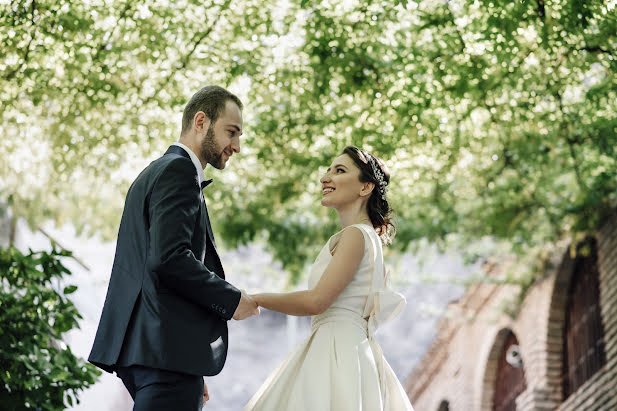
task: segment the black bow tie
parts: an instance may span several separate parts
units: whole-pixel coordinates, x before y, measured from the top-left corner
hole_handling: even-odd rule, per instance
[[[213,182],[213,179],[209,179],[209,180],[202,181],[201,184],[201,188],[202,190],[206,187],[211,183]]]

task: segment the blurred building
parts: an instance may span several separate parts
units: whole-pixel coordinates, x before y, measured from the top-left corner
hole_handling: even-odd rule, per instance
[[[414,407],[420,411],[531,410],[617,410],[617,216],[606,223],[595,234],[575,246],[576,254],[567,246],[562,255],[554,256],[554,268],[543,274],[527,291],[516,313],[510,316],[504,312],[504,303],[516,296],[517,288],[511,285],[477,284],[469,288],[462,298],[449,306],[446,315],[441,319],[436,338],[420,363],[405,382],[405,387]],[[488,267],[489,277],[494,268]]]

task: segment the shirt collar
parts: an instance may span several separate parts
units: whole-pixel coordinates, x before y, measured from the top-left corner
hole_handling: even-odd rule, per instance
[[[179,142],[174,142],[176,143],[171,144],[179,147],[183,149],[187,152],[197,171],[198,181],[200,187],[205,180],[205,177],[203,169],[200,161],[194,152],[189,148],[185,145]]]

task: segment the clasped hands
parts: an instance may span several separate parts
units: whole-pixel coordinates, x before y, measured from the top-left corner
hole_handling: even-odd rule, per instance
[[[243,320],[254,315],[260,315],[260,310],[258,305],[252,297],[247,294],[242,289],[241,294],[241,298],[239,303],[233,315],[233,320]]]

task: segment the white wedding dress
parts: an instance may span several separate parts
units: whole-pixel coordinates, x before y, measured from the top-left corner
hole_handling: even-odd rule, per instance
[[[398,314],[405,305],[405,298],[389,288],[384,268],[381,241],[372,226],[361,224],[355,225],[364,233],[365,245],[364,256],[353,279],[329,308],[322,314],[312,317],[312,334],[297,346],[273,372],[245,407],[246,411],[413,411],[406,393],[384,357],[381,349],[373,337],[377,327]],[[331,237],[322,249],[312,267],[309,277],[309,287],[315,287],[332,257],[331,253],[340,237],[340,232]]]

